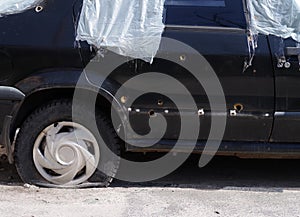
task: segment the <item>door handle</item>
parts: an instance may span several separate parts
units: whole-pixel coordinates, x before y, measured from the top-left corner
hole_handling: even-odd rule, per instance
[[[291,56],[299,56],[300,54],[300,47],[286,47],[286,55]]]
[[[297,56],[298,58],[299,70],[300,72],[300,47],[286,47],[285,50],[286,55],[289,56]]]

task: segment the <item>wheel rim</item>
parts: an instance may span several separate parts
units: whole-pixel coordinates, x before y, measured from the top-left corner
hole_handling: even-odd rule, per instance
[[[35,141],[33,149],[33,160],[36,168],[42,177],[53,184],[73,186],[81,183],[87,180],[92,176],[96,169],[100,158],[100,150],[97,141],[93,135],[88,129],[81,125],[73,122],[58,122],[47,127],[40,133]]]

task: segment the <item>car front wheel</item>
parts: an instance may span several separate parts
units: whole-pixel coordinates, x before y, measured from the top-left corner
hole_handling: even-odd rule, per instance
[[[24,122],[17,137],[15,149],[15,162],[17,170],[22,180],[26,183],[45,186],[72,187],[92,185],[105,186],[109,185],[118,168],[119,163],[118,157],[120,150],[120,141],[108,118],[101,112],[95,116],[87,110],[83,109],[82,120],[72,121],[72,107],[71,100],[55,100],[35,110]],[[94,117],[96,117],[98,130],[102,139],[97,138],[97,133],[90,130],[87,124]],[[104,145],[108,145],[110,150],[115,153],[115,157],[108,159],[103,156],[102,152]],[[105,167],[105,172],[101,169]]]

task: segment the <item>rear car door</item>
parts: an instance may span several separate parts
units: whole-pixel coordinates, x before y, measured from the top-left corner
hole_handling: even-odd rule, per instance
[[[269,39],[274,61],[273,65],[275,70],[276,92],[276,105],[274,125],[274,129],[271,138],[271,142],[300,142],[300,68],[298,55],[300,54],[299,47],[296,41],[290,38],[286,39],[282,39],[278,37],[273,36],[269,36]],[[281,64],[279,63],[280,59],[286,61],[285,63]]]

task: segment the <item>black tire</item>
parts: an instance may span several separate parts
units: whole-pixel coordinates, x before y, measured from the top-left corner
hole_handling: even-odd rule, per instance
[[[72,101],[68,98],[63,100],[54,100],[40,107],[27,117],[20,129],[17,137],[14,156],[15,158],[15,164],[18,172],[22,180],[26,183],[43,186],[52,186],[61,187],[50,183],[42,177],[36,168],[33,159],[33,149],[34,143],[38,135],[49,125],[62,121],[72,121]],[[95,132],[89,128],[88,124],[95,115],[94,115],[83,107],[81,108],[84,115],[81,120],[75,121],[90,130],[97,140],[99,145],[100,153],[100,158],[98,168],[92,176],[85,182],[79,185],[71,187],[90,186],[108,186],[116,173],[119,166],[119,158],[117,157],[112,158],[102,157],[101,152],[104,146],[100,144]],[[101,112],[97,112],[96,118],[99,132],[100,132],[102,138],[109,147],[108,148],[118,156],[120,155],[121,142],[114,129],[110,120]],[[106,171],[104,173],[100,171]]]

